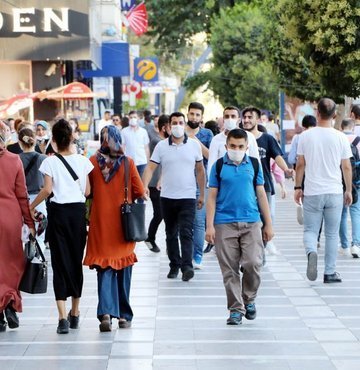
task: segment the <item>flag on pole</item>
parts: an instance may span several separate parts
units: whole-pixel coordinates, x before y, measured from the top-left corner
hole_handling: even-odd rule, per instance
[[[127,15],[126,13],[126,17],[128,25],[137,36],[147,32],[148,28],[148,16],[145,4],[143,3],[142,3],[137,6],[131,9]]]

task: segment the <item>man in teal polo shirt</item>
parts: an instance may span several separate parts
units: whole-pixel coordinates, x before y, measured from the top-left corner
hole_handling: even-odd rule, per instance
[[[264,180],[261,165],[257,165],[255,170],[250,157],[245,154],[248,147],[247,133],[241,129],[234,129],[229,132],[226,142],[227,153],[223,156],[221,169],[216,163],[212,166],[209,181],[209,193],[206,214],[207,218],[206,241],[216,245],[216,253],[222,273],[227,297],[227,302],[230,315],[227,321],[228,325],[241,325],[243,314],[249,320],[255,319],[256,315],[255,300],[260,283],[260,273],[263,257],[263,240],[268,241],[273,237],[273,232],[269,207],[264,187]],[[243,273],[241,284],[240,282],[240,265]],[[261,221],[260,213],[264,221],[263,229]]]

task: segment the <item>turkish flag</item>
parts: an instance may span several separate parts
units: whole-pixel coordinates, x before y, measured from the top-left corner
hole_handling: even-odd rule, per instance
[[[126,16],[127,21],[129,26],[136,35],[138,36],[142,34],[147,32],[148,28],[148,16],[145,4],[143,3],[142,3],[137,6],[131,9],[127,15]]]

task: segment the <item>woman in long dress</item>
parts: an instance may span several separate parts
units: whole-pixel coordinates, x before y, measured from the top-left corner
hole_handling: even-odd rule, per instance
[[[15,328],[19,326],[19,321],[16,312],[22,312],[22,305],[21,296],[18,287],[25,268],[25,263],[21,235],[21,230],[24,222],[31,230],[31,233],[35,236],[34,223],[30,215],[28,198],[23,167],[22,163],[18,155],[8,152],[5,147],[10,132],[4,123],[0,122],[0,201],[0,297],[0,331],[5,331],[7,325],[11,328]]]
[[[48,225],[47,234],[50,247],[54,292],[59,315],[59,320],[57,330],[57,334],[67,334],[70,328],[76,330],[79,326],[79,306],[83,283],[82,261],[86,240],[86,208],[85,203],[86,197],[90,192],[90,186],[88,176],[93,167],[88,159],[78,154],[74,154],[72,148],[72,128],[66,120],[61,119],[52,127],[52,137],[56,144],[58,153],[45,159],[39,169],[44,175],[44,187],[32,203],[30,208],[33,214],[36,207],[53,192],[48,209]],[[68,297],[72,297],[72,307],[67,315],[65,302]],[[78,179],[74,179],[66,165],[71,167]]]
[[[95,167],[90,176],[93,198],[90,216],[90,223],[87,249],[84,264],[97,270],[98,284],[98,301],[97,316],[100,322],[100,331],[111,331],[113,318],[119,319],[119,328],[126,328],[131,326],[133,313],[129,302],[132,267],[137,260],[134,250],[136,242],[129,242],[125,240],[120,217],[120,205],[124,202],[125,186],[124,156],[121,147],[121,134],[117,127],[110,125],[101,129],[101,147],[97,153],[89,159]],[[136,199],[144,196],[144,189],[135,165],[131,158],[126,158],[129,162],[129,204]]]

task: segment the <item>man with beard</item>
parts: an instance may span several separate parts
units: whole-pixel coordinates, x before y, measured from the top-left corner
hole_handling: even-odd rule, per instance
[[[186,132],[189,137],[197,140],[200,144],[202,152],[205,171],[206,174],[207,168],[210,144],[213,137],[211,130],[201,127],[203,121],[204,107],[201,103],[195,102],[191,102],[188,107]],[[205,221],[206,215],[205,206],[200,209],[196,209],[194,225],[194,240],[193,265],[195,269],[200,269],[202,266],[203,249],[205,236]],[[199,190],[197,190],[197,199],[199,196]]]
[[[258,131],[258,124],[260,120],[261,114],[260,110],[257,108],[249,106],[244,109],[242,113],[243,117],[242,123],[245,130],[252,133],[255,137],[258,145],[260,158],[263,170],[265,185],[265,190],[270,207],[272,216],[274,219],[274,210],[271,209],[271,195],[275,195],[275,190],[271,175],[270,162],[271,157],[281,169],[290,177],[292,177],[294,172],[292,169],[289,169],[285,161],[282,157],[283,154],[276,140],[269,134]],[[266,247],[269,253],[277,254],[276,246],[271,242],[266,244]],[[271,221],[274,225],[274,220]]]

